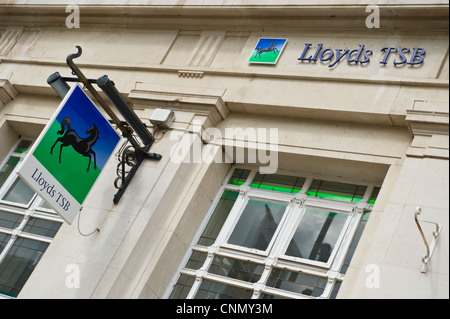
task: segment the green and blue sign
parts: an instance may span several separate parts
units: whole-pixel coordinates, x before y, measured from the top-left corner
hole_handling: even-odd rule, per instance
[[[79,86],[75,84],[68,93],[30,151],[18,172],[21,178],[27,182],[38,194],[70,224],[80,210],[85,199],[107,162],[119,141],[120,137]]]
[[[276,64],[286,44],[287,39],[263,38],[261,38],[256,45],[249,59],[250,63],[275,64]]]

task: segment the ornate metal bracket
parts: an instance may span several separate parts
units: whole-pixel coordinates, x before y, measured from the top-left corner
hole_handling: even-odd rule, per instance
[[[434,224],[436,228],[433,232],[433,239],[431,243],[431,245],[429,245],[426,239],[422,229],[419,222],[418,215],[420,215],[422,210],[421,207],[417,207],[415,213],[415,221],[423,240],[426,247],[426,253],[422,258],[423,266],[421,272],[424,273],[427,271],[427,268],[432,256],[442,229],[442,226],[437,223],[428,221],[420,220],[420,222]]]
[[[92,85],[92,84],[97,82],[93,80],[87,79],[73,60],[81,56],[82,50],[80,46],[76,46],[78,52],[67,56],[66,61],[67,65],[71,68],[72,72],[76,77],[75,81],[83,83],[87,90],[91,93],[93,97],[105,111],[108,115],[121,131],[126,138],[131,137],[131,128],[124,125],[110,108],[107,103],[103,100],[99,93],[96,91]],[[132,144],[138,146],[137,142],[133,141]],[[64,78],[66,81],[71,79],[67,78]]]
[[[142,123],[138,123],[140,127],[138,131],[141,135],[145,136],[144,146],[142,147],[134,137],[132,127],[119,120],[119,119],[109,106],[92,85],[92,83],[96,84],[101,87],[100,80],[102,80],[102,85],[106,85],[110,82],[110,86],[114,87],[114,83],[105,76],[97,80],[87,79],[78,67],[73,60],[81,56],[82,50],[80,46],[76,46],[78,53],[68,55],[66,60],[67,64],[72,70],[72,74],[76,76],[76,79],[64,78],[64,80],[74,81],[83,83],[87,90],[91,93],[93,97],[104,110],[122,133],[123,136],[131,143],[133,150],[127,148],[127,152],[123,154],[122,173],[114,183],[115,187],[118,188],[118,192],[114,196],[113,200],[114,204],[117,204],[124,193],[131,180],[140,166],[144,159],[149,159],[160,160],[162,156],[160,154],[148,153],[154,141],[152,134],[144,127]],[[126,111],[132,114],[136,118],[135,122],[139,120],[127,103],[125,106]],[[125,162],[132,165],[132,167],[128,174],[125,174]],[[116,95],[120,96],[117,90]],[[128,159],[133,158],[133,162]]]

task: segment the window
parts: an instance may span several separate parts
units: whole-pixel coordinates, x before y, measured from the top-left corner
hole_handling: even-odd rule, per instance
[[[62,219],[24,182],[15,174],[19,164],[24,158],[32,143],[30,139],[21,139],[6,158],[0,165],[0,298],[9,298],[17,296],[56,234],[62,223]]]
[[[307,298],[335,298],[343,280],[353,254],[380,189],[377,185],[356,184],[316,179],[314,177],[277,174],[263,175],[252,169],[234,168],[225,181],[186,259],[168,292],[168,298],[243,298],[266,299]]]
[[[239,246],[263,251],[267,250],[282,219],[288,205],[278,203],[274,203],[261,200],[249,200],[245,206],[232,232],[227,241],[227,243]]]
[[[298,226],[297,227],[286,251],[285,255],[294,257],[303,258],[310,260],[314,260],[327,263],[330,258],[332,250],[334,251],[348,218],[348,214],[332,212],[328,210],[306,207],[306,208]]]

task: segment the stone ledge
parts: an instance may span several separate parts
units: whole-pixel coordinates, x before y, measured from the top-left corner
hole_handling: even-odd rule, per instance
[[[227,117],[230,111],[222,97],[226,90],[224,89],[211,89],[196,87],[179,87],[175,88],[169,85],[142,83],[136,83],[136,88],[131,91],[128,97],[136,107],[169,108],[173,110],[193,111],[197,114],[206,115],[211,121],[213,125],[216,125]]]

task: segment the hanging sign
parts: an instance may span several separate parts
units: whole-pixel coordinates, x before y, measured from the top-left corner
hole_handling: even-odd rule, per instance
[[[84,201],[119,141],[119,136],[89,98],[78,85],[74,85],[63,100],[25,159],[18,171],[19,176],[40,196],[71,225],[81,208]]]

